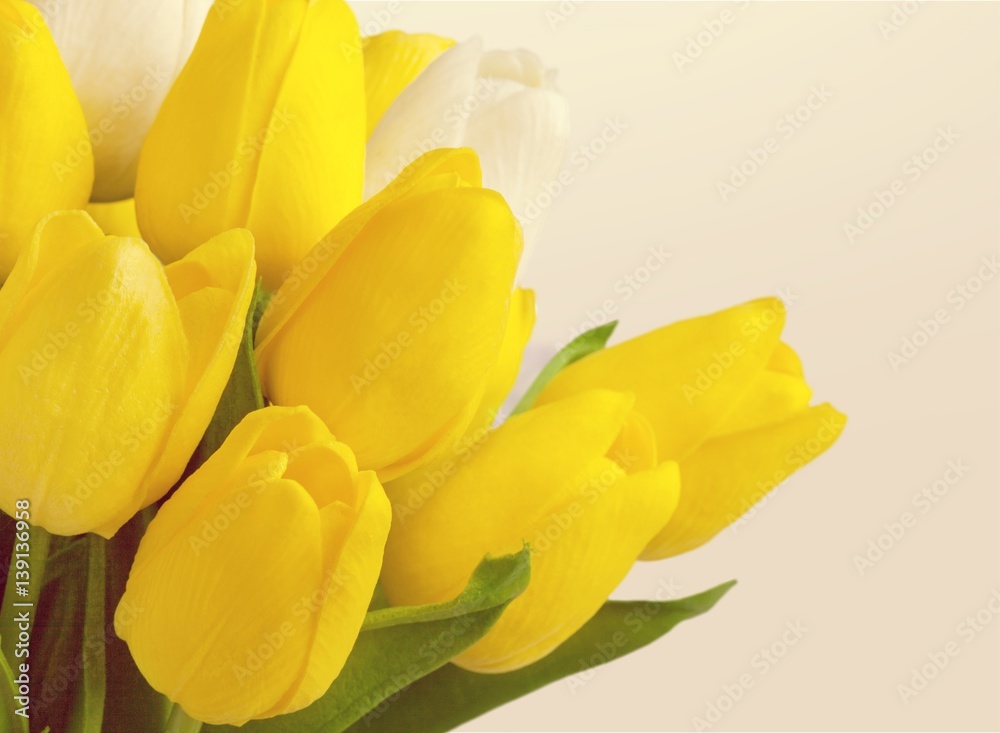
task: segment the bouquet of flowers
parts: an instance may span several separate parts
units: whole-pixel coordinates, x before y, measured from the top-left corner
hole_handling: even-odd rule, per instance
[[[839,437],[845,419],[829,404],[812,405],[800,360],[781,338],[786,308],[767,296],[607,347],[614,323],[583,333],[554,356],[523,394],[511,395],[535,318],[534,293],[518,285],[518,267],[541,222],[529,205],[559,169],[568,138],[566,100],[534,53],[484,51],[479,43],[391,31],[363,35],[342,0],[247,0],[67,3],[0,1],[0,460],[0,564],[8,570],[0,615],[0,719],[3,731],[254,731],[442,731],[565,676],[608,661],[591,650],[612,639],[620,657],[713,607],[732,583],[680,600],[607,601],[636,560],[659,561],[701,546]]]

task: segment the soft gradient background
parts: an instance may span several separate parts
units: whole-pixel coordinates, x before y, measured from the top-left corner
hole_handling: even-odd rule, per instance
[[[673,560],[638,566],[615,595],[624,598],[688,595],[734,577],[741,582],[712,613],[681,626],[659,642],[582,679],[561,682],[475,721],[467,730],[677,730],[698,728],[700,718],[714,730],[996,730],[1000,724],[1000,614],[987,609],[1000,609],[998,533],[998,353],[1000,278],[995,265],[970,301],[957,292],[998,249],[1000,226],[1000,7],[994,4],[870,3],[379,3],[354,5],[366,33],[395,28],[485,39],[487,47],[531,47],[555,68],[572,107],[574,135],[566,165],[574,182],[552,200],[541,244],[523,279],[538,290],[539,320],[530,357],[536,367],[560,345],[612,309],[621,322],[617,339],[768,293],[782,294],[790,306],[786,338],[800,352],[819,401],[829,400],[851,417],[846,434],[832,451],[779,487],[748,521],[697,551]],[[906,705],[896,687],[951,640],[961,653]],[[843,228],[899,177],[906,190],[863,235],[850,242]],[[725,202],[716,186],[771,136],[780,148]],[[949,319],[909,362],[894,369],[887,357],[941,308]],[[855,560],[906,511],[917,519],[874,566],[860,573]],[[969,468],[925,514],[912,498],[944,476],[951,461]],[[903,166],[935,141],[942,128],[958,136],[915,181]],[[775,126],[806,101],[814,86],[830,95],[788,139]],[[690,64],[677,66],[691,39],[728,9],[733,18]],[[626,127],[583,171],[572,156],[600,136],[610,119]],[[806,631],[772,666],[756,655],[779,640],[790,621]],[[640,278],[651,248],[662,247],[670,259],[636,291],[623,278]],[[970,638],[958,625],[981,610],[986,623]],[[754,683],[737,701],[730,693],[746,673]],[[720,717],[706,718],[713,702],[727,709]]]

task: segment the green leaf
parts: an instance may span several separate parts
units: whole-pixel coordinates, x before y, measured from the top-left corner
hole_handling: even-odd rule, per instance
[[[59,562],[66,565],[55,581],[45,583],[35,610],[34,628],[30,644],[32,691],[31,729],[35,732],[46,724],[56,731],[66,731],[69,726],[70,714],[77,684],[82,684],[82,655],[86,600],[86,584],[88,569],[88,557],[85,551],[64,554]],[[54,538],[52,544],[65,546]],[[84,538],[84,551],[87,544]]]
[[[266,292],[258,281],[247,314],[243,336],[231,374],[212,419],[189,465],[188,473],[201,464],[219,448],[231,431],[247,414],[265,406],[254,360],[254,339],[255,325],[269,298]]]
[[[0,654],[0,730],[12,733],[29,733],[28,718],[17,714],[16,710],[23,707],[14,699],[17,695],[17,689],[14,682],[14,675],[4,655]]]
[[[430,733],[449,730],[488,711],[558,680],[581,672],[632,652],[656,640],[681,622],[707,612],[736,582],[731,581],[697,595],[673,601],[608,601],[594,618],[553,652],[537,662],[522,669],[502,674],[476,674],[448,665],[412,684],[394,700],[387,702],[349,730],[353,733],[379,733],[405,730],[409,733]]]
[[[82,681],[77,684],[75,699],[68,726],[69,733],[101,733],[106,691],[106,667],[105,650],[107,629],[105,625],[105,548],[107,541],[96,535],[87,535],[87,567],[83,630],[83,642],[81,650]]]
[[[449,619],[497,607],[510,601],[525,590],[530,572],[530,549],[526,546],[520,553],[495,558],[486,558],[480,563],[461,594],[451,601],[418,607],[389,607],[367,613],[362,628],[363,632],[407,624]]]
[[[516,405],[511,414],[517,414],[530,409],[544,388],[562,369],[584,357],[605,347],[607,342],[617,326],[617,321],[612,321],[580,334],[562,349],[548,362]]]
[[[518,554],[495,558],[487,557],[481,562],[463,592],[453,601],[425,606],[382,609],[369,614],[356,644],[344,668],[325,695],[306,709],[290,714],[248,723],[239,730],[245,733],[335,733],[343,730],[404,687],[439,668],[485,635],[498,619],[509,603],[527,587],[530,571],[530,549],[526,547]],[[204,726],[203,732],[238,730],[227,726]]]

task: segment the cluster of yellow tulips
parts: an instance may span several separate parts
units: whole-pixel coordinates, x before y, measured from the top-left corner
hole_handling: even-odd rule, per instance
[[[465,592],[485,558],[529,553],[530,581],[476,639],[436,656],[473,673],[511,673],[550,655],[594,617],[636,561],[666,559],[706,543],[772,488],[836,441],[845,420],[830,404],[814,406],[796,353],[781,338],[786,309],[770,297],[674,324],[608,348],[597,342],[552,364],[509,418],[500,422],[535,321],[534,295],[516,284],[525,239],[534,240],[538,221],[518,221],[524,205],[560,158],[565,140],[565,102],[533,54],[484,52],[477,43],[391,32],[361,39],[356,19],[341,0],[222,0],[190,9],[162,75],[118,57],[106,69],[76,47],[69,5],[0,0],[0,435],[0,508],[12,518],[28,505],[31,525],[59,537],[95,534],[113,543],[122,527],[155,510],[136,552],[113,626],[148,684],[178,706],[169,719],[233,726],[303,710],[325,695],[346,666],[372,607],[446,607]],[[264,398],[201,456],[242,369]],[[440,113],[483,83],[493,96],[453,126]],[[87,92],[108,75],[140,85],[124,96]],[[526,141],[515,156],[494,156],[499,136]]]

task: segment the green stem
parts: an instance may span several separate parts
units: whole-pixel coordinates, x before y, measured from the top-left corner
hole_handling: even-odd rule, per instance
[[[24,612],[28,613],[28,634],[30,634],[37,611],[37,604],[44,582],[45,568],[51,536],[45,529],[31,525],[28,553],[19,552],[20,532],[15,535],[14,550],[12,554],[0,614],[0,647],[12,668],[17,668],[17,661],[24,661],[14,655],[22,629],[18,616]],[[18,595],[17,572],[18,554],[22,555],[21,560],[27,560],[29,577],[27,587],[27,595]]]
[[[188,716],[183,710],[179,704],[174,704],[166,725],[165,733],[198,733],[202,727],[203,723]]]

